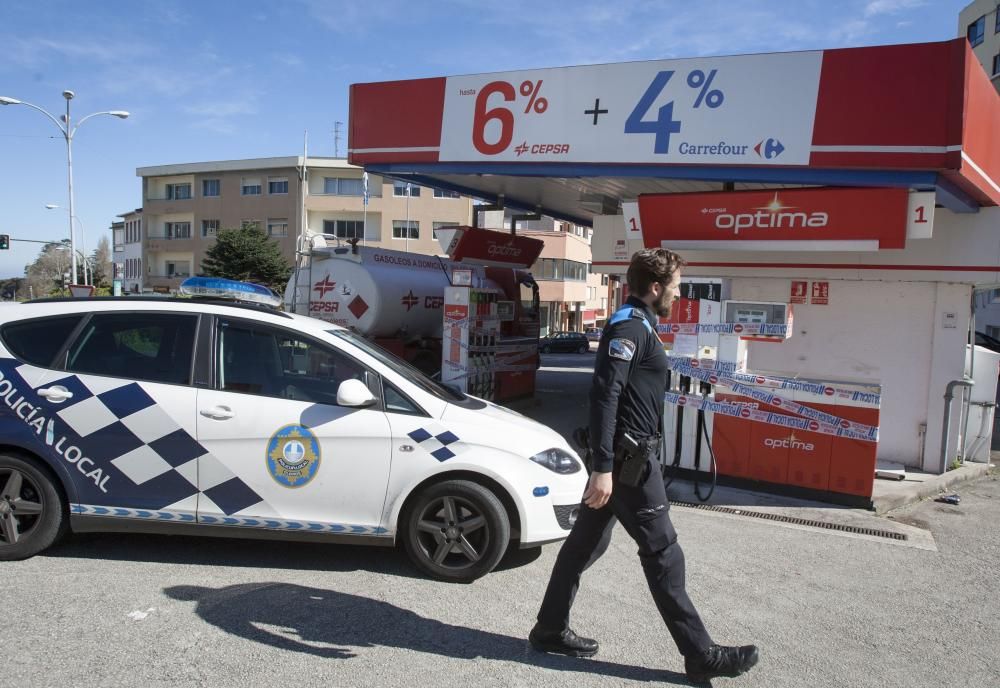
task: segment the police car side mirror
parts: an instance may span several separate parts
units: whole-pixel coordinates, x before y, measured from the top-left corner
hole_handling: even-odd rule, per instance
[[[371,406],[377,402],[375,397],[364,383],[359,380],[354,379],[350,379],[342,382],[339,386],[337,392],[337,402],[339,406],[361,408]]]

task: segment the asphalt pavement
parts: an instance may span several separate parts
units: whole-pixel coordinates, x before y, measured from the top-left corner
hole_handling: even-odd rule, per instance
[[[651,601],[631,540],[618,528],[609,551],[585,576],[571,620],[576,631],[600,639],[601,651],[593,660],[537,655],[525,641],[559,546],[512,553],[495,572],[471,585],[449,585],[419,577],[401,552],[381,548],[136,535],[76,535],[40,557],[4,564],[0,600],[8,630],[0,654],[0,686],[323,686],[595,686],[684,685],[683,664]],[[718,643],[759,643],[761,663],[744,678],[715,680],[714,686],[765,686],[771,688],[963,686],[988,688],[1000,685],[1000,537],[1000,480],[992,477],[963,487],[960,506],[925,502],[893,515],[898,520],[930,531],[938,548],[932,551],[678,508],[672,514],[687,557],[688,589]],[[566,417],[585,407],[591,354],[544,356],[539,382],[541,402],[525,412],[545,416],[555,404]]]

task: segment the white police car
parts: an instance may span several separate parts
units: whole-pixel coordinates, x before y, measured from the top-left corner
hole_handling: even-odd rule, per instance
[[[46,549],[64,530],[160,532],[390,544],[401,541],[418,567],[435,578],[468,582],[493,570],[511,542],[526,548],[566,537],[587,479],[579,458],[557,433],[518,414],[444,387],[355,334],[319,320],[286,314],[264,306],[210,299],[127,299],[49,300],[0,307],[0,559],[21,559]],[[235,287],[222,281],[193,277],[186,290],[203,296],[229,294]],[[262,288],[241,295],[242,300],[266,301],[271,293]]]

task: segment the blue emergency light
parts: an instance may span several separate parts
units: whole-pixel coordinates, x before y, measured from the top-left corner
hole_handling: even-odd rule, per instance
[[[194,297],[208,297],[255,303],[278,308],[282,303],[282,299],[265,286],[251,283],[214,277],[189,277],[182,282],[179,288],[179,293]]]

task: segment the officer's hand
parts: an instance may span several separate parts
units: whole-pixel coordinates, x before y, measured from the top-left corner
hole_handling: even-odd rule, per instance
[[[586,490],[583,495],[583,500],[586,505],[593,509],[600,509],[606,505],[612,493],[612,474],[608,472],[601,473],[596,472],[592,473]]]

